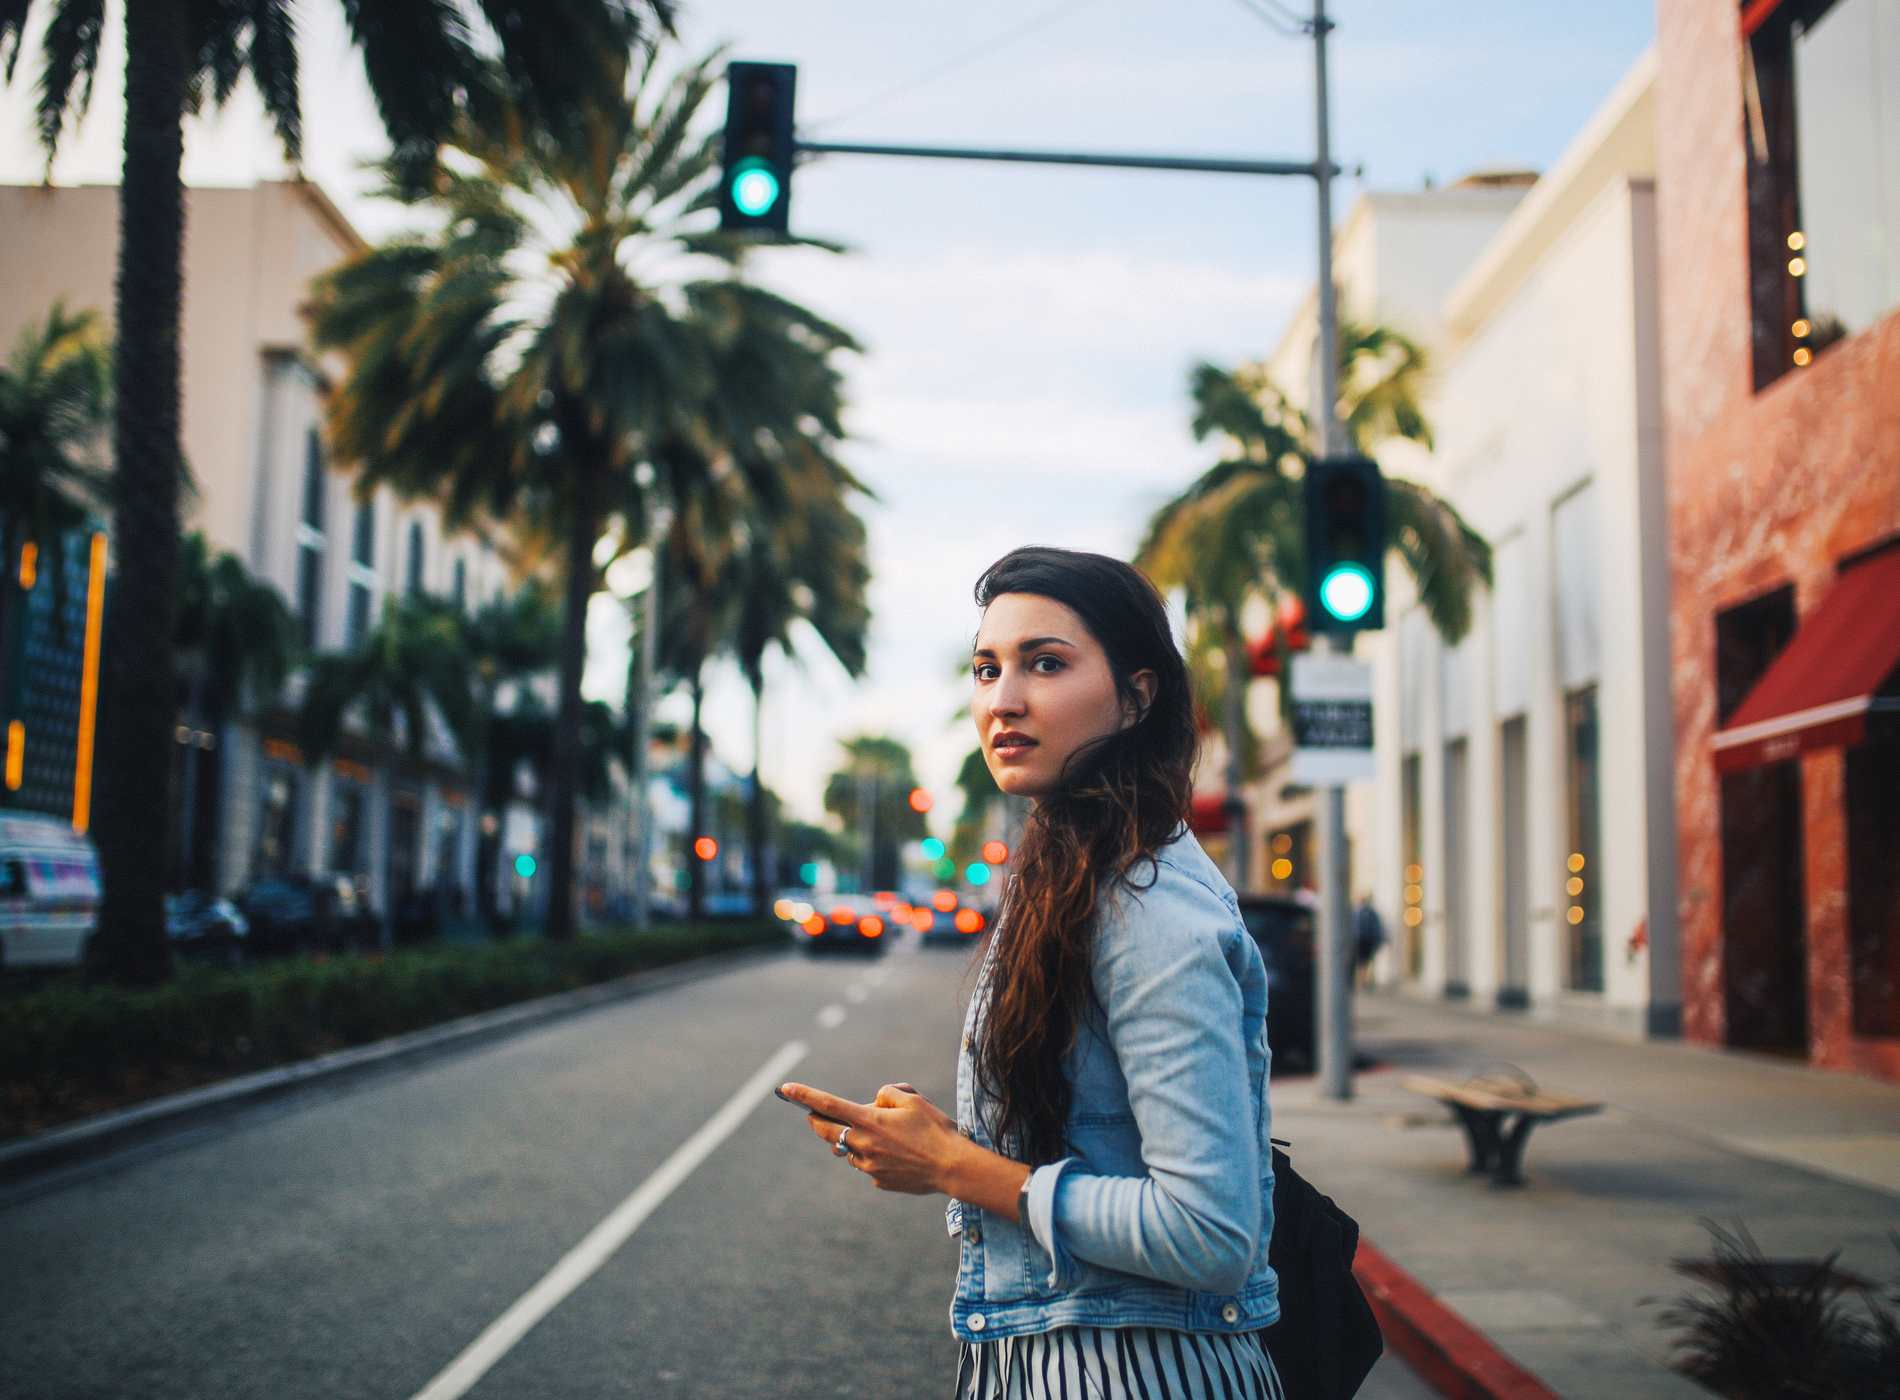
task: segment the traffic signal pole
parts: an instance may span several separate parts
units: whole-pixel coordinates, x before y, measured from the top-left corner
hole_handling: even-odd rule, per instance
[[[1304,176],[1316,181],[1318,213],[1318,389],[1319,457],[1332,458],[1349,449],[1337,416],[1338,378],[1337,310],[1332,267],[1331,181],[1340,171],[1331,161],[1327,56],[1328,22],[1323,0],[1315,0],[1309,28],[1315,48],[1316,148],[1313,161],[1260,161],[1130,154],[808,141],[791,138],[788,149],[797,156],[837,154],[1269,176]],[[1350,924],[1349,860],[1345,832],[1343,783],[1331,783],[1324,789],[1323,882],[1318,968],[1319,1089],[1325,1097],[1344,1100],[1352,1096],[1352,1037],[1349,981],[1354,961]],[[776,217],[781,231],[790,173],[789,161],[768,202],[727,216],[733,229]],[[728,147],[758,138],[738,105],[729,116]],[[730,192],[740,173],[729,148],[725,186]],[[1342,655],[1351,651],[1350,639],[1333,638],[1331,648]],[[790,77],[786,76],[786,107],[777,109],[789,123]],[[764,65],[743,65],[747,73]]]
[[[1350,930],[1349,858],[1345,831],[1344,784],[1332,783],[1324,788],[1323,878],[1318,967],[1318,1090],[1324,1097],[1343,1101],[1352,1098],[1352,1035],[1349,981],[1354,961]],[[1329,28],[1322,0],[1315,0],[1312,23],[1315,63],[1316,121],[1316,156],[1314,164],[1318,212],[1318,418],[1321,457],[1335,457],[1348,446],[1337,415],[1338,387],[1337,307],[1332,265],[1332,225],[1329,102],[1326,45]],[[1351,650],[1350,636],[1330,639],[1332,649],[1344,655]]]

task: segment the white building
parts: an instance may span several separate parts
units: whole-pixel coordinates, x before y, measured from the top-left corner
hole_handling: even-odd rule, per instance
[[[1419,991],[1607,1025],[1631,1034],[1675,1034],[1679,1020],[1664,484],[1661,446],[1653,171],[1655,59],[1648,55],[1629,73],[1550,172],[1541,179],[1442,302],[1439,370],[1429,408],[1437,449],[1420,474],[1494,545],[1495,584],[1461,645],[1445,647],[1417,605],[1404,569],[1389,569],[1388,632],[1360,649],[1375,658],[1378,767],[1369,876],[1393,937],[1379,975]]]
[[[1474,174],[1445,187],[1408,192],[1370,191],[1357,199],[1334,234],[1334,268],[1341,317],[1393,328],[1412,338],[1436,361],[1444,334],[1442,307],[1447,294],[1525,197],[1535,177],[1525,171]],[[1292,740],[1282,721],[1276,683],[1249,686],[1248,713],[1253,732],[1260,737],[1264,776],[1248,785],[1250,886],[1283,894],[1320,884],[1320,795],[1291,781],[1286,767]],[[1317,297],[1310,289],[1265,363],[1271,381],[1307,413],[1316,415]],[[1369,785],[1357,784],[1348,789],[1347,821],[1355,892],[1371,888],[1371,841],[1376,805]],[[1387,475],[1429,480],[1430,455],[1413,443],[1376,444],[1375,453]],[[1218,726],[1208,736],[1200,773],[1204,792],[1196,810],[1211,810],[1206,789],[1218,786],[1225,762]],[[1229,836],[1211,833],[1204,839],[1217,856],[1227,853]],[[1269,626],[1265,615],[1249,620],[1249,635],[1256,638]],[[1369,638],[1360,643],[1361,654],[1376,654],[1377,643]]]

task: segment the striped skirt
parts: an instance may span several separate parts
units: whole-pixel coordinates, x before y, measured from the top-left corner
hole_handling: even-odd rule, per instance
[[[1229,1334],[1197,1333],[1150,1327],[1105,1328],[1078,1326],[987,1342],[961,1344],[955,1400],[1288,1400],[1258,1333]]]

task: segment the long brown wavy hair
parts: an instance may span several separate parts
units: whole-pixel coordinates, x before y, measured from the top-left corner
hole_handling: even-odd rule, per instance
[[[1034,545],[1012,551],[991,565],[976,582],[975,599],[981,608],[1003,593],[1028,593],[1053,599],[1075,612],[1105,652],[1120,702],[1141,714],[1134,724],[1082,746],[1068,759],[1056,789],[1036,800],[1015,856],[1016,872],[1001,901],[989,979],[977,993],[988,997],[974,1054],[977,1081],[995,1106],[992,1141],[1035,1166],[1061,1157],[1073,1091],[1062,1066],[1085,1016],[1095,1007],[1091,966],[1098,899],[1114,881],[1152,885],[1155,853],[1171,840],[1186,816],[1198,739],[1186,666],[1172,636],[1163,600],[1148,578],[1129,564],[1103,555]],[[1155,673],[1156,687],[1145,708],[1131,678],[1145,669]]]

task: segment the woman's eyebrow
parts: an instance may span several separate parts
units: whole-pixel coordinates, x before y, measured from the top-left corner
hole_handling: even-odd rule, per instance
[[[1024,639],[1016,645],[1019,652],[1027,651],[1040,646],[1052,644],[1074,647],[1074,643],[1066,639],[1054,636],[1044,636]],[[988,648],[979,648],[972,652],[973,658],[995,658],[996,653]]]

